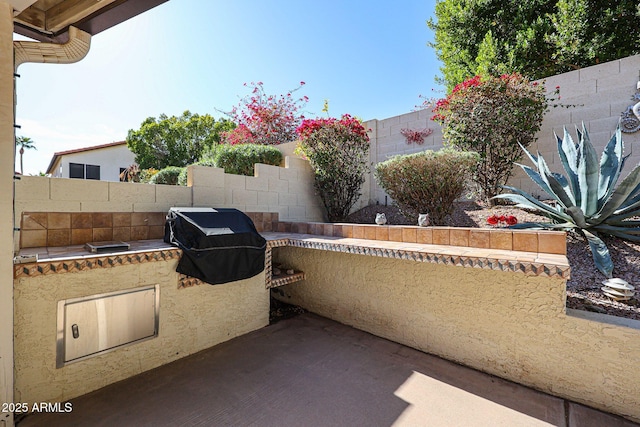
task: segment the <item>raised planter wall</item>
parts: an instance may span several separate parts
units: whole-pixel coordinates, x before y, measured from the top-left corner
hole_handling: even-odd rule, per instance
[[[310,249],[285,247],[279,249],[278,257],[293,269],[305,271],[306,280],[281,287],[274,295],[285,302],[299,305],[315,313],[380,336],[546,392],[640,421],[640,373],[632,368],[640,363],[640,322],[603,315],[571,311],[567,313],[565,307],[566,283],[564,278],[557,276],[536,276],[514,272],[341,253]]]

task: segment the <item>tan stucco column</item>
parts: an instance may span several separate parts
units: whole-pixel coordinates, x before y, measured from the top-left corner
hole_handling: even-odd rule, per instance
[[[13,35],[13,22],[12,7],[4,1],[0,0],[0,404],[13,402],[13,271],[13,184],[14,162],[14,118]],[[0,427],[13,426],[13,417],[11,413],[0,412]]]

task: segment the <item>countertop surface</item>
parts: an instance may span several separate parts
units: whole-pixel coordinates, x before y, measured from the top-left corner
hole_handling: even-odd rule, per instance
[[[378,256],[400,258],[405,258],[408,254],[412,254],[408,259],[414,259],[416,254],[420,259],[425,258],[433,262],[441,262],[459,264],[468,260],[473,263],[480,262],[484,265],[486,260],[497,260],[501,263],[510,262],[556,266],[560,267],[564,270],[569,268],[568,260],[565,255],[557,255],[529,252],[524,252],[443,245],[423,244],[323,236],[318,235],[274,232],[265,232],[260,234],[269,242],[275,242],[270,246],[293,246]],[[87,251],[84,245],[77,245],[62,247],[51,247],[29,248],[22,249],[18,255],[24,259],[14,261],[18,264],[38,262],[59,261],[67,259],[74,259],[79,260],[92,258],[177,249],[177,247],[166,243],[161,239],[153,239],[126,242],[131,245],[128,251],[103,252],[98,254]],[[37,254],[37,260],[32,257]]]
[[[94,253],[90,252],[86,249],[84,244],[56,247],[46,247],[24,248],[19,251],[18,257],[24,257],[23,261],[18,263],[36,262],[33,257],[37,254],[37,262],[43,261],[43,262],[55,260],[74,259],[82,259],[134,253],[155,251],[173,249],[179,249],[175,246],[164,242],[163,239],[148,239],[148,240],[126,241],[130,246],[128,250],[109,251],[98,253]],[[262,233],[263,237],[268,241],[290,238],[294,235],[290,233]]]
[[[18,255],[21,257],[31,257],[37,254],[37,261],[61,260],[66,259],[77,259],[101,257],[120,254],[126,254],[159,250],[164,250],[176,248],[175,246],[166,243],[161,239],[150,239],[148,240],[129,241],[125,243],[130,244],[130,248],[125,251],[112,251],[100,253],[92,253],[87,250],[84,245],[75,245],[59,247],[48,247],[26,248],[21,249]],[[24,262],[35,262],[35,259],[32,258]]]

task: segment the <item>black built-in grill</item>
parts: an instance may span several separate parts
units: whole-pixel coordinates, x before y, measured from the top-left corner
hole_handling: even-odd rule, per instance
[[[176,269],[177,272],[200,279],[209,284],[220,284],[253,277],[263,271],[265,267],[266,240],[258,233],[251,219],[244,213],[236,209],[223,208],[219,209],[207,208],[181,208],[175,207],[170,209],[166,217],[164,241],[179,247],[183,253]]]

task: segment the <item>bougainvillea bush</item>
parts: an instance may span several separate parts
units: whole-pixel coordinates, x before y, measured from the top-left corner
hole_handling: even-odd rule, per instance
[[[424,138],[432,134],[434,130],[429,128],[419,129],[414,129],[404,128],[399,131],[405,138],[407,144],[415,143],[419,145],[424,144]]]
[[[369,154],[369,137],[361,121],[346,114],[339,119],[333,118],[307,119],[297,128],[299,139],[298,151],[308,159],[314,172],[315,180],[314,185],[327,211],[329,221],[336,222],[345,220],[351,209],[361,194],[360,190],[365,180],[365,175],[368,171]]]
[[[433,120],[441,124],[445,143],[465,151],[478,152],[480,159],[474,178],[485,201],[492,206],[494,202],[491,198],[500,193],[502,187],[512,174],[514,163],[522,157],[522,150],[520,146],[527,147],[535,140],[535,134],[539,131],[544,114],[553,98],[547,98],[544,85],[533,82],[518,74],[506,74],[499,77],[486,77],[476,76],[457,85],[446,98],[438,100],[433,110]],[[559,86],[554,93],[558,94]]]
[[[267,95],[264,90],[263,82],[251,82],[248,86],[253,88],[251,94],[241,99],[240,104],[227,113],[238,126],[223,135],[224,141],[232,145],[245,144],[275,145],[290,142],[296,139],[296,129],[304,118],[302,111],[308,100],[306,96],[296,98],[293,94],[306,84],[301,81],[299,86],[283,95]]]
[[[467,177],[472,174],[479,157],[475,153],[458,151],[451,148],[446,148],[435,152],[430,150],[407,155],[398,155],[376,165],[375,170],[375,177],[379,185],[389,194],[405,217],[409,220],[415,222],[420,214],[429,214],[433,225],[444,225],[446,217],[453,211],[455,200],[461,197],[466,189]]]

